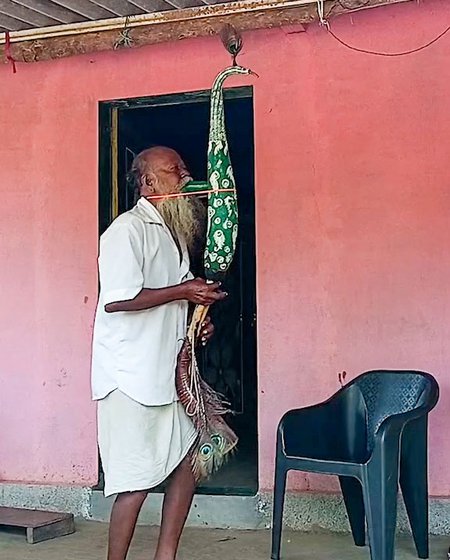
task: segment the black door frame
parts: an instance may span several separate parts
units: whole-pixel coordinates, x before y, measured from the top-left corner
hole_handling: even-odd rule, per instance
[[[99,205],[98,209],[99,229],[99,234],[103,233],[119,212],[119,198],[118,169],[119,155],[118,151],[119,117],[121,111],[136,109],[185,104],[209,101],[211,90],[201,90],[203,91],[188,92],[141,97],[100,101],[98,109],[99,127],[99,175],[98,179]],[[240,86],[242,87],[225,88],[223,92],[225,101],[233,99],[246,98],[254,99],[253,86]],[[226,488],[204,490],[200,488],[197,493],[229,495],[246,495],[254,493],[243,490],[230,491]],[[102,487],[101,480],[97,489]],[[257,363],[255,371],[257,375]]]
[[[108,100],[99,102],[99,230],[101,234],[118,214],[118,192],[119,186],[117,181],[118,175],[117,171],[118,159],[118,132],[119,112],[123,110],[192,103],[205,101],[210,99],[210,90],[203,90],[194,92],[189,92],[123,99]],[[223,90],[224,100],[240,98],[253,98],[253,86],[241,86],[243,87],[227,88]]]

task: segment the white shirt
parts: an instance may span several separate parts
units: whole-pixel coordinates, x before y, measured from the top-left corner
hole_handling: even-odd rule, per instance
[[[176,400],[175,375],[177,356],[186,332],[188,301],[175,301],[148,310],[107,313],[104,306],[110,303],[132,299],[144,288],[163,288],[178,284],[192,277],[189,271],[189,257],[186,246],[182,244],[182,258],[170,231],[156,208],[142,197],[135,207],[117,218],[100,238],[99,264],[100,292],[94,327],[92,369],[92,391],[94,400],[102,399],[117,388],[133,399],[145,405],[159,405],[170,404]]]

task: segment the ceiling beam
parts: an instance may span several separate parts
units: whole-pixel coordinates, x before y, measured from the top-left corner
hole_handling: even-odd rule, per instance
[[[20,4],[33,10],[43,15],[51,18],[64,24],[74,23],[80,21],[81,16],[70,10],[61,6],[59,6],[47,0],[20,0]]]
[[[25,24],[20,20],[4,14],[0,13],[0,26],[6,30],[10,31],[14,31],[24,29],[28,29],[32,27],[31,25]]]
[[[129,0],[132,4],[142,9],[147,13],[163,11],[172,9],[169,3],[164,0]]]
[[[99,6],[108,10],[119,17],[123,17],[133,15],[141,14],[145,13],[143,10],[132,4],[126,0],[89,0],[93,3]]]
[[[206,3],[201,0],[165,0],[168,4],[177,9],[182,9],[194,7],[197,7],[205,4]]]
[[[0,0],[0,13],[14,18],[35,27],[42,27],[54,24],[61,23],[57,20],[50,18],[20,4],[15,3],[10,0]]]
[[[104,18],[110,18],[116,14],[99,6],[95,4],[89,0],[77,0],[75,7],[73,0],[52,0],[53,3],[73,11],[81,15],[86,18],[93,20],[96,20]]]
[[[318,19],[316,0],[292,0],[282,1],[256,0],[252,2],[233,2],[227,5],[206,6],[202,8],[193,8],[180,11],[176,10],[128,18],[129,29],[128,34],[132,43],[122,48],[135,48],[147,45],[189,38],[215,35],[219,33],[225,23],[230,23],[242,31],[312,23]],[[83,23],[72,26],[60,26],[46,30],[27,31],[11,34],[12,43],[11,48],[13,57],[18,61],[30,62],[103,51],[113,49],[121,35],[125,22],[124,18],[88,24]],[[325,3],[326,13],[331,17],[361,9],[361,0],[346,0],[345,4],[330,0]],[[409,2],[414,0],[368,0],[365,9],[403,2]],[[4,56],[4,40],[0,39],[0,57]]]

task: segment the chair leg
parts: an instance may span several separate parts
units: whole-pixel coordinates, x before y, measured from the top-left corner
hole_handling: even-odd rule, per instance
[[[350,524],[354,541],[356,546],[365,546],[366,539],[365,518],[364,505],[362,487],[359,481],[355,478],[341,476],[339,479],[344,501]]]
[[[281,542],[283,518],[283,514],[285,495],[287,472],[284,466],[282,466],[277,462],[275,471],[274,499],[273,508],[272,546],[271,557],[272,560],[280,560]]]
[[[419,558],[424,559],[429,557],[428,483],[427,462],[427,422],[425,418],[408,425],[404,432],[400,468],[400,484],[416,547]]]
[[[395,537],[397,516],[398,474],[398,457],[397,466],[386,464],[382,466],[376,462],[368,466],[366,479],[363,484],[363,495],[368,529],[371,560],[394,560]]]

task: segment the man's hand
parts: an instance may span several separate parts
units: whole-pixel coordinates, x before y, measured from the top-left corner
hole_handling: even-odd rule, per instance
[[[208,315],[203,323],[202,322],[200,333],[200,337],[201,343],[204,347],[207,344],[214,334],[215,328],[209,316]]]
[[[220,290],[220,282],[208,283],[204,279],[197,278],[175,286],[170,286],[166,288],[153,289],[143,288],[134,299],[109,303],[105,305],[105,311],[109,313],[127,311],[139,311],[149,309],[175,301],[183,300],[187,300],[193,303],[208,306],[216,302],[224,299],[228,294]]]
[[[208,283],[200,278],[195,278],[197,279],[187,281],[181,285],[184,293],[184,299],[186,299],[192,303],[208,306],[227,297],[227,293],[220,290],[220,282]]]

